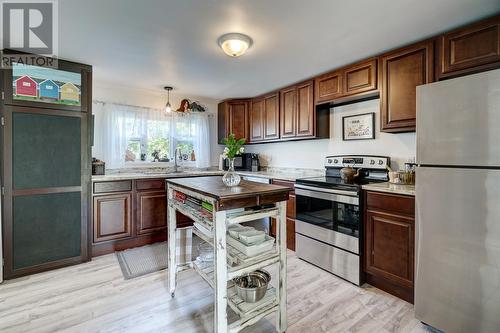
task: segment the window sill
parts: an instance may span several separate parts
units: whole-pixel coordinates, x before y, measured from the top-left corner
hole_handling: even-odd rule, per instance
[[[125,168],[143,168],[162,167],[172,167],[174,166],[174,162],[150,162],[139,161],[135,162],[126,162],[124,165]],[[178,162],[178,167],[192,167],[196,165],[196,162],[192,161],[187,161],[189,162]]]

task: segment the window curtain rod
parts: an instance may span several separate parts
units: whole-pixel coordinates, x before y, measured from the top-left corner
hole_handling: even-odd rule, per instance
[[[120,103],[103,101],[99,100],[93,100],[92,102],[95,104],[103,104],[101,105],[109,104],[117,106],[131,107],[136,108],[148,110],[153,110],[161,112],[163,112],[163,110],[162,109],[149,107],[135,105]],[[211,118],[215,116],[214,115],[208,112],[191,112],[186,114],[189,115],[193,114],[200,115],[205,115],[206,113],[206,116]],[[172,114],[177,114],[186,115],[185,113],[181,112],[177,112],[173,111]]]

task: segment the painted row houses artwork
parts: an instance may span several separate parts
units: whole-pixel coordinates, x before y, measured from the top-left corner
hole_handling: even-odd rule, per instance
[[[19,100],[27,100],[68,105],[80,105],[81,101],[81,93],[80,89],[81,85],[81,77],[79,73],[62,71],[54,69],[31,66],[20,65],[13,68],[13,98]]]

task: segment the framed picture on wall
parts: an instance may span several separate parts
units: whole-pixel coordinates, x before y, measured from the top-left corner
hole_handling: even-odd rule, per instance
[[[360,140],[375,139],[375,122],[374,113],[367,113],[363,114],[349,116],[345,116],[342,118],[343,140],[345,141],[356,140]]]
[[[60,105],[81,106],[81,73],[28,65],[14,64],[12,71],[12,78],[13,100],[20,100],[47,103]]]

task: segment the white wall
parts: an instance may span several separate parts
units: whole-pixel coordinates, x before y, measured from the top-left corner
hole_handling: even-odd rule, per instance
[[[404,162],[415,156],[416,148],[416,138],[415,133],[392,134],[380,132],[379,100],[377,99],[334,108],[330,109],[330,139],[264,144],[246,146],[246,151],[260,154],[261,164],[273,167],[302,168],[323,169],[324,156],[338,154],[362,154],[387,156],[391,158],[393,168],[404,167]],[[370,112],[375,112],[376,126],[375,140],[342,141],[342,117],[347,115],[360,114]]]
[[[162,108],[165,106],[167,99],[166,91],[158,90],[150,90],[140,89],[124,86],[120,86],[105,82],[93,81],[93,100],[118,103],[139,106],[155,108]],[[217,123],[216,119],[217,107],[217,101],[210,99],[194,96],[177,95],[174,90],[170,95],[170,102],[173,108],[178,108],[182,99],[186,98],[190,100],[198,101],[203,105],[207,107],[209,113],[215,115],[209,118],[209,122],[211,137],[209,142],[207,142],[211,150],[211,159],[212,165],[218,165],[218,157],[222,150],[217,144]]]

